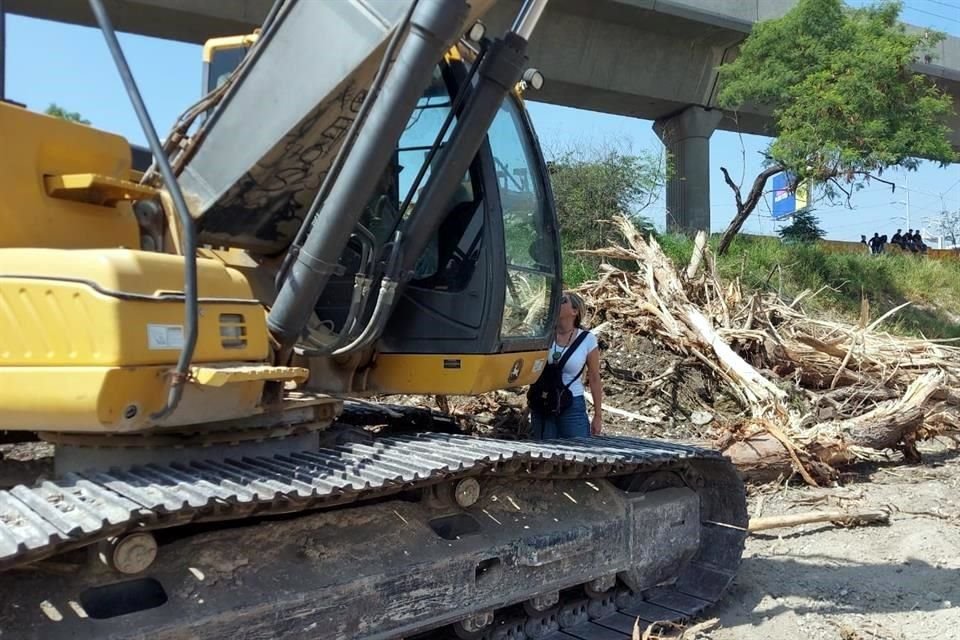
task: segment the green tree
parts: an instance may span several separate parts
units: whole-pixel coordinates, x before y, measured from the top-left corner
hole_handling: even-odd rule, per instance
[[[86,125],[91,125],[90,121],[82,117],[81,113],[68,111],[55,103],[51,103],[44,112],[47,115]]]
[[[780,229],[779,234],[783,241],[789,243],[808,243],[817,241],[825,236],[825,231],[818,226],[818,219],[810,210],[806,209],[796,212],[792,217],[792,223]]]
[[[767,162],[745,198],[724,167],[722,174],[735,195],[737,213],[722,237],[717,253],[723,253],[758,203],[768,178],[785,169],[796,176],[791,188],[808,179],[828,200],[850,199],[852,193],[893,165],[915,170],[920,157],[946,164],[957,159],[949,143],[948,115],[952,113],[951,100],[931,80],[910,70],[916,56],[944,37],[931,31],[912,35],[898,22],[900,3],[888,2],[862,9],[847,9],[841,0],[802,0],[782,18],[758,23],[744,43],[736,60],[720,67],[720,106],[734,110],[747,102],[771,108],[778,135],[766,151]]]
[[[574,254],[578,250],[607,247],[617,239],[617,231],[608,223],[618,214],[626,214],[641,230],[653,231],[653,224],[641,213],[658,198],[666,179],[664,160],[657,154],[647,151],[635,154],[622,147],[611,145],[601,145],[595,147],[573,146],[550,154],[553,158],[548,164],[560,226],[566,280],[574,285],[591,276],[598,262],[595,258]]]

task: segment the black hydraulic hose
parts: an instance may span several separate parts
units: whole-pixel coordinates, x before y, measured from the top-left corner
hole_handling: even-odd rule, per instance
[[[363,224],[357,224],[355,233],[350,239],[355,239],[361,246],[360,268],[354,277],[354,287],[347,315],[339,334],[331,344],[318,346],[315,342],[314,347],[295,348],[296,354],[313,357],[330,355],[354,338],[354,329],[361,314],[361,310],[366,308],[373,281],[374,261],[376,254],[376,237]]]
[[[275,0],[261,25],[261,35],[265,33],[269,30],[280,11],[280,10],[287,0]]]
[[[373,275],[373,263],[376,246],[376,238],[374,234],[362,224],[357,224],[355,230],[355,235],[360,243],[364,250],[361,255],[361,268],[366,275]]]
[[[319,345],[312,347],[295,347],[294,352],[301,356],[316,357],[332,355],[353,337],[353,331],[362,308],[366,307],[371,289],[372,280],[365,275],[356,274],[353,293],[347,315],[339,335],[330,345]]]
[[[347,132],[345,138],[331,164],[318,191],[313,200],[295,237],[281,263],[275,281],[278,291],[286,279],[291,266],[301,248],[316,215],[340,172],[345,158],[356,136],[378,96],[402,38],[408,27],[419,0],[413,0],[391,37],[370,87],[358,113]]]
[[[171,197],[182,228],[182,251],[184,259],[184,296],[185,316],[184,341],[170,385],[165,406],[158,412],[149,416],[154,420],[160,420],[171,414],[179,404],[197,341],[198,319],[197,265],[196,260],[197,245],[195,228],[181,190],[154,127],[101,0],[88,0],[125,87],[154,157],[154,162],[158,167]]]

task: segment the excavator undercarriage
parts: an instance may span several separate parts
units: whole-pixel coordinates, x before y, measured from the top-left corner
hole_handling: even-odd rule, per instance
[[[627,638],[636,617],[651,621],[688,619],[717,600],[735,576],[746,533],[743,486],[730,464],[714,452],[667,443],[612,437],[542,443],[431,433],[361,439],[350,429],[350,442],[314,452],[182,463],[140,465],[124,470],[66,474],[57,481],[0,492],[0,568],[8,570],[0,587],[0,601],[19,603],[2,611],[0,626],[16,638],[237,637],[394,638],[404,637],[541,638],[561,629],[575,638]]]

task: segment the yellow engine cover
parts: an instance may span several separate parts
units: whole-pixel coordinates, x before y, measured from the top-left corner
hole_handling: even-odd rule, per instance
[[[0,429],[83,431],[128,431],[153,427],[148,417],[163,406],[169,381],[168,373],[177,360],[184,339],[183,259],[177,256],[120,249],[98,250],[0,249]],[[215,260],[198,259],[198,286],[200,301],[199,335],[193,363],[262,363],[269,357],[265,314],[242,275]],[[163,425],[187,424],[249,415],[258,404],[263,380],[249,380],[217,390],[190,383],[180,408]]]
[[[95,174],[118,180],[129,178],[131,169],[131,150],[124,138],[87,126],[48,116],[0,102],[0,215],[0,243],[6,247],[33,247],[78,248],[113,247],[140,248],[138,225],[129,202],[95,204],[62,197],[53,197],[49,182],[57,182],[56,176],[76,174]]]

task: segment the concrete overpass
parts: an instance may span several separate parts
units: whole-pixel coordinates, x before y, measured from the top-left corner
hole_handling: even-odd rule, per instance
[[[709,228],[709,138],[716,128],[773,136],[770,114],[748,106],[735,116],[715,108],[718,88],[716,66],[734,58],[739,45],[757,21],[783,16],[798,0],[552,0],[531,42],[530,59],[548,78],[544,90],[530,97],[543,102],[654,120],[654,128],[674,157],[677,171],[667,190],[668,226],[681,229]],[[106,0],[105,4],[118,30],[195,43],[214,36],[246,32],[261,22],[273,0]],[[960,38],[949,37],[915,67],[932,78],[954,98],[955,111],[960,114]],[[6,10],[23,15],[87,25],[94,25],[86,0],[5,0]],[[497,31],[508,25],[521,0],[501,0],[485,20]],[[953,146],[960,151],[960,115],[952,119]]]

